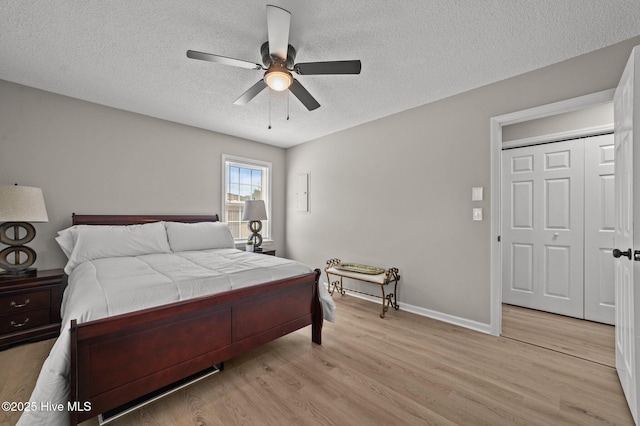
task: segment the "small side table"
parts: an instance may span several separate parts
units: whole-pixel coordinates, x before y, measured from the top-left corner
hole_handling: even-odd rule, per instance
[[[367,274],[342,270],[337,268],[341,263],[340,259],[329,259],[325,271],[327,276],[329,292],[332,296],[336,290],[342,295],[346,294],[345,290],[374,297],[381,297],[382,301],[382,309],[379,317],[383,318],[391,305],[396,310],[400,309],[397,301],[397,287],[400,276],[398,272],[398,268],[392,267],[378,274]],[[343,278],[347,278],[380,286],[382,295],[378,296],[360,291],[343,287]],[[385,287],[392,282],[394,285],[393,292],[385,293]],[[331,281],[331,275],[339,277],[339,280]]]
[[[266,249],[268,250],[262,249],[264,250],[256,251],[253,253],[268,255],[275,256],[276,254],[276,250],[274,249]]]
[[[53,270],[38,270],[36,275],[23,277],[3,276],[0,280],[0,351],[18,343],[41,340],[58,336],[60,331],[61,321],[60,314],[62,283],[64,272],[60,269]]]

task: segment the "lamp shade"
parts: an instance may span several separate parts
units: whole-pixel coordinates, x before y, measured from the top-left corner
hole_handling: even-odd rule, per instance
[[[266,211],[265,204],[263,200],[245,200],[243,215],[242,220],[245,221],[250,221],[267,220],[267,216]]]
[[[48,222],[48,217],[44,201],[42,190],[39,188],[14,185],[0,185],[0,222]]]

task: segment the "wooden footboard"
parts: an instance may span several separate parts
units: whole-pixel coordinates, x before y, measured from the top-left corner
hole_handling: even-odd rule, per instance
[[[288,279],[199,298],[80,324],[72,320],[71,333],[71,403],[75,409],[70,413],[72,426],[219,363],[308,325],[312,325],[312,341],[320,345],[323,315],[318,293],[319,269],[314,272]]]

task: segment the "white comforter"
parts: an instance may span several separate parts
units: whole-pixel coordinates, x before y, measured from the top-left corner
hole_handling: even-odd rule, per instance
[[[273,256],[257,255],[233,249],[215,249],[210,250],[99,259],[83,262],[72,271],[62,304],[62,324],[61,333],[44,363],[29,403],[28,410],[23,413],[17,425],[69,425],[69,412],[51,409],[61,404],[66,408],[69,395],[70,340],[69,331],[71,319],[77,319],[79,323],[165,304],[295,276],[311,272],[310,268],[301,263]],[[332,320],[336,308],[323,285],[319,285],[326,319]]]

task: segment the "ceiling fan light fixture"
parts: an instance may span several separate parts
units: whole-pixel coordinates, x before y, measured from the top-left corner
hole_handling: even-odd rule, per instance
[[[273,90],[278,91],[283,91],[289,88],[293,82],[293,78],[289,72],[285,70],[277,69],[272,69],[274,70],[269,70],[265,73],[264,78],[265,83]]]

